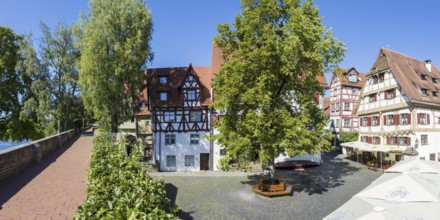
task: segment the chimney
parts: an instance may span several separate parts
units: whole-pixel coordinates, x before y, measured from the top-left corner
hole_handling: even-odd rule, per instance
[[[426,68],[429,72],[430,74],[432,70],[431,60],[425,60],[425,66]]]

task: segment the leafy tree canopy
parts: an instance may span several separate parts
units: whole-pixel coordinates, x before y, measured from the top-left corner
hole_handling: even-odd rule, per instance
[[[330,70],[343,59],[344,45],[332,35],[331,30],[327,29],[322,25],[318,7],[314,6],[312,0],[303,1],[297,0],[242,0],[242,12],[237,15],[234,24],[222,24],[218,26],[218,34],[214,39],[217,46],[222,49],[224,61],[220,71],[215,77],[215,81],[213,86],[216,96],[214,107],[225,114],[218,123],[219,134],[215,138],[226,147],[229,154],[235,157],[246,155],[250,161],[257,157],[263,162],[271,161],[278,155],[286,152],[291,156],[301,155],[306,153],[313,154],[318,150],[323,151],[329,150],[331,146],[327,140],[331,134],[324,134],[324,128],[326,121],[321,109],[313,101],[314,93],[323,91],[318,82],[317,77]]]
[[[133,98],[140,88],[142,74],[141,70],[152,57],[150,46],[152,28],[151,15],[143,0],[123,0],[119,1],[105,0],[90,0],[90,11],[87,18],[82,19],[77,26],[80,39],[79,45],[82,54],[80,64],[80,83],[82,91],[82,98],[87,109],[93,112],[95,117],[99,120],[104,129],[116,131],[119,124],[128,119],[132,112],[131,105]]]

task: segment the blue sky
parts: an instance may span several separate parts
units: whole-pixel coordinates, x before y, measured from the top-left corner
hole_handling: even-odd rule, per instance
[[[399,0],[315,0],[315,4],[319,6],[324,25],[333,30],[334,35],[346,44],[347,50],[344,61],[339,65],[343,67],[355,67],[362,72],[367,72],[373,63],[381,47],[385,47],[422,60],[431,59],[434,65],[440,66],[440,10],[440,2],[432,0],[405,1]],[[211,46],[212,38],[216,33],[216,24],[233,22],[235,15],[240,12],[240,2],[236,0],[146,0],[147,4],[153,15],[154,28],[152,46],[155,56],[151,67],[187,66],[190,62],[197,66],[209,66],[211,61]],[[45,22],[49,27],[54,28],[60,19],[70,25],[77,20],[80,10],[87,11],[88,0],[0,0],[0,25],[10,27],[17,33],[32,32],[37,40],[41,34],[39,28],[39,20]],[[330,74],[326,74],[329,81]]]

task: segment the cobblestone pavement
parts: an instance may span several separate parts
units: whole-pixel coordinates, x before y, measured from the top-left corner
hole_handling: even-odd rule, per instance
[[[221,172],[179,173],[150,173],[156,178],[163,178],[166,184],[167,196],[182,209],[178,214],[182,219],[300,219],[313,220],[322,219],[347,201],[355,194],[381,175],[381,171],[370,170],[365,166],[356,163],[334,154],[327,154],[323,156],[324,163],[320,167],[307,168],[302,171],[286,170],[277,170],[275,174],[277,178],[283,179],[293,187],[294,194],[290,197],[267,198],[254,194],[251,190],[252,185],[267,177],[262,174],[235,173],[231,174]]]
[[[0,220],[13,219],[72,219],[76,211],[78,206],[82,204],[86,197],[86,190],[87,172],[91,155],[93,135],[90,131],[84,133],[72,143],[57,149],[37,164],[33,164],[22,172],[0,183]]]

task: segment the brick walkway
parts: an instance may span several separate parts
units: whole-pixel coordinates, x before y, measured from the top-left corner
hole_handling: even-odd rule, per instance
[[[0,220],[11,219],[72,219],[76,211],[78,206],[82,204],[86,197],[86,177],[91,155],[92,143],[93,137],[91,132],[85,132],[69,146],[69,144],[54,151],[39,163],[33,165],[22,172],[0,183]]]

